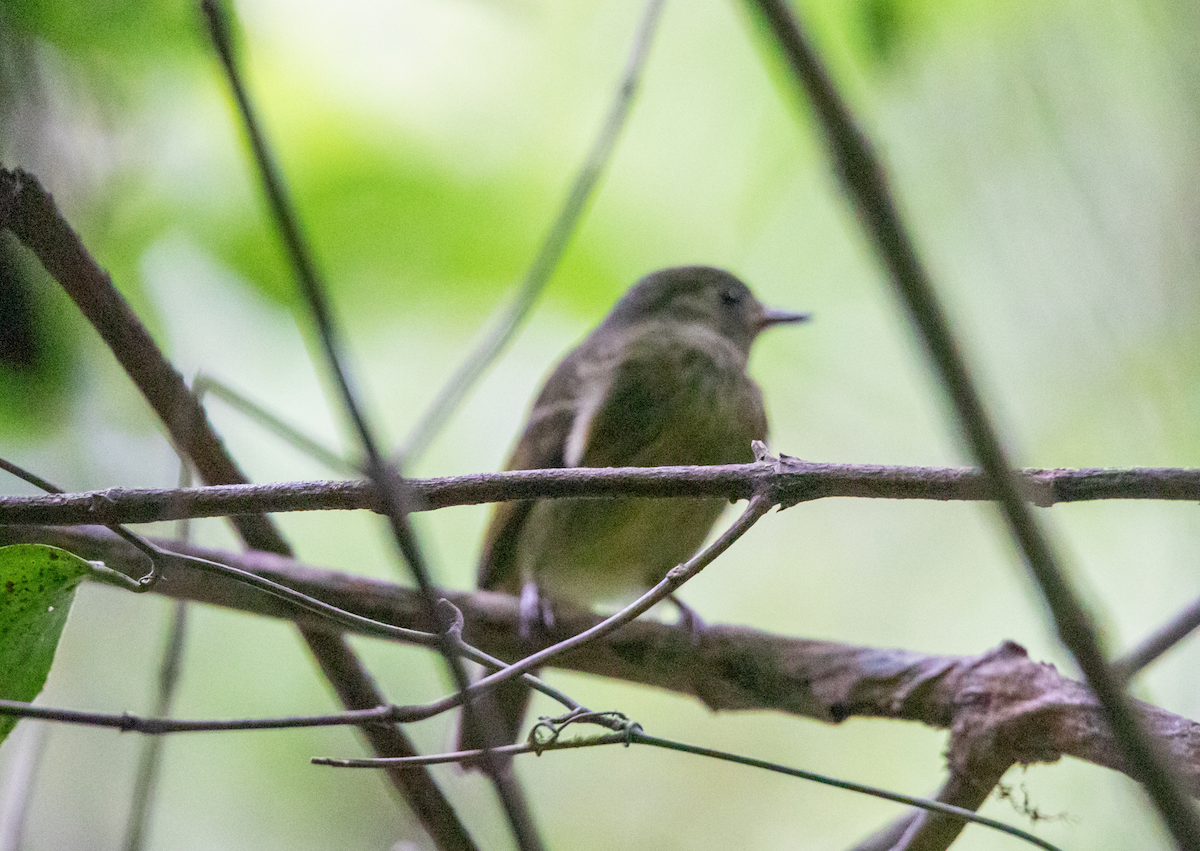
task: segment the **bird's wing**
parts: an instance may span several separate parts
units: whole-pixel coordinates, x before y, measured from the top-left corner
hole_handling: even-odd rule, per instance
[[[565,466],[564,452],[578,406],[576,401],[579,385],[575,358],[569,355],[553,372],[533,405],[530,418],[504,469],[513,470],[559,468]],[[515,573],[515,546],[522,527],[534,503],[531,499],[497,503],[484,538],[477,577],[479,589],[503,590],[519,593],[521,580]]]
[[[669,462],[657,460],[655,450],[665,428],[685,394],[679,380],[680,373],[663,360],[677,354],[669,349],[656,351],[657,347],[645,347],[644,351],[626,351],[624,357],[608,371],[607,380],[601,385],[592,387],[591,397],[582,399],[579,416],[574,420],[568,443],[574,466],[593,467],[638,466]]]

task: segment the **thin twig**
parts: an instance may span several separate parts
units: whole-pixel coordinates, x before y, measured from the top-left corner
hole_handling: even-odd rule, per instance
[[[98,579],[139,591],[149,590],[157,581],[166,565],[182,561],[203,572],[232,578],[254,588],[327,618],[334,624],[380,637],[394,638],[428,646],[435,646],[441,640],[434,634],[408,630],[351,613],[252,573],[212,560],[165,550],[147,539],[116,524],[106,524],[107,528],[149,556],[153,565],[153,582],[133,579],[121,572],[112,570],[102,565],[95,566]],[[4,459],[0,459],[0,468],[12,473],[41,488],[61,493],[55,485]]]
[[[318,330],[327,366],[332,371],[346,414],[350,417],[366,458],[366,472],[376,486],[397,548],[417,583],[432,620],[436,614],[437,600],[421,548],[407,516],[405,485],[400,475],[387,466],[367,423],[345,365],[344,348],[327,299],[326,292],[283,181],[240,76],[226,19],[215,0],[203,0],[202,6],[208,22],[211,38],[222,64],[250,142],[259,175],[303,297]],[[481,764],[493,783],[517,843],[523,851],[537,851],[543,847],[525,797],[512,772],[498,761],[486,755]],[[450,639],[440,634],[439,647],[458,690],[465,693],[470,681]],[[482,716],[480,728],[498,729],[483,712],[486,708],[478,710]]]
[[[353,710],[325,715],[223,720],[193,720],[158,717],[147,718],[128,713],[117,714],[101,713],[44,706],[9,700],[0,700],[0,714],[78,725],[107,728],[153,736],[193,732],[273,730],[318,727],[363,725],[409,719],[400,707],[382,706],[366,710]]]
[[[441,643],[437,635],[427,632],[409,630],[349,612],[247,571],[211,560],[169,551],[151,543],[145,542],[157,552],[162,563],[166,565],[183,563],[204,573],[228,577],[300,608],[314,613],[325,619],[329,624],[376,637],[394,639],[425,646],[435,647]]]
[[[150,559],[150,570],[137,579],[120,573],[114,573],[111,578],[124,588],[136,592],[149,591],[161,577],[162,565],[156,549],[139,536],[131,532],[118,523],[106,523],[106,527],[141,550]],[[63,494],[62,490],[48,481],[6,459],[0,458],[0,469],[52,494]]]
[[[946,851],[960,836],[966,824],[961,819],[923,809],[913,809],[902,815],[886,826],[855,844],[849,851]],[[983,805],[1013,763],[1010,753],[997,756],[996,749],[980,748],[960,763],[961,754],[955,752],[954,736],[952,736],[950,773],[935,799],[940,802],[973,812]]]
[[[1056,846],[1026,831],[968,810],[938,801],[912,796],[787,766],[773,762],[688,744],[646,734],[636,724],[631,729],[584,739],[516,744],[502,747],[502,752],[511,756],[612,745],[644,745],[765,770],[828,786],[916,807],[926,811],[954,817],[999,831],[1049,851],[1060,851]],[[311,760],[312,764],[338,768],[379,768],[387,766],[423,766],[461,762],[477,758],[480,751],[463,751],[424,757],[391,759],[345,759],[318,757]]]
[[[195,376],[192,383],[193,392],[201,399],[207,394],[213,395],[269,432],[334,471],[352,476],[361,475],[362,471],[353,464],[316,440],[305,434],[265,408],[214,377],[201,373]]]
[[[43,706],[19,701],[0,699],[0,715],[12,716],[79,725],[110,728],[157,737],[168,734],[195,732],[223,732],[257,730],[275,730],[337,726],[361,726],[383,723],[409,723],[427,720],[453,707],[453,701],[407,706],[384,704],[371,709],[355,710],[311,716],[297,716],[219,720],[191,720],[170,718],[158,711],[154,717],[142,717],[130,713],[110,714]],[[555,699],[570,711],[581,711],[583,707],[563,693],[531,675],[523,674],[521,678],[527,685]],[[462,655],[494,669],[507,669],[507,664],[474,648],[464,646]],[[420,759],[413,756],[383,759]]]
[[[911,238],[901,220],[881,164],[784,0],[751,0],[767,20],[792,71],[807,94],[822,128],[838,176],[853,203],[895,290],[926,347],[930,360],[953,404],[967,443],[994,487],[1007,524],[1052,615],[1062,644],[1070,651],[1107,714],[1107,720],[1125,750],[1127,759],[1180,848],[1200,851],[1200,820],[1169,765],[1141,727],[1122,688],[1122,680],[1113,674],[1104,657],[1094,623],[1058,565],[1057,556],[1010,473],[1011,465],[975,386]]]
[[[1198,628],[1200,624],[1200,599],[1194,601],[1135,648],[1112,663],[1114,675],[1123,680],[1129,680],[1152,663]]]
[[[127,851],[139,851],[145,846],[150,817],[157,794],[162,756],[163,740],[156,738],[146,742],[141,754],[131,799],[132,803],[126,824],[126,832],[123,848]],[[162,718],[169,715],[178,682],[182,658],[182,652],[187,626],[188,602],[177,599],[171,609],[167,625],[167,637],[160,666],[158,695],[154,711],[155,716]]]
[[[461,364],[413,429],[399,454],[407,466],[415,463],[486,369],[509,344],[553,274],[609,161],[632,107],[665,0],[648,0],[619,86],[604,122],[586,158],[558,215],[512,301],[491,320],[491,329]]]
[[[154,716],[144,717],[129,713],[111,714],[36,705],[28,702],[0,699],[0,715],[88,726],[110,728],[157,737],[168,734],[195,732],[224,732],[254,730],[274,730],[337,726],[361,726],[384,723],[410,723],[427,720],[453,707],[453,702],[440,702],[405,706],[384,703],[374,708],[310,716],[296,716],[218,720],[187,720],[166,717],[165,701],[160,701]],[[578,702],[534,676],[525,673],[520,677],[525,684],[559,702],[569,711],[579,711],[584,709]],[[464,643],[460,648],[462,656],[495,670],[506,670],[509,664]],[[414,755],[390,759],[408,759],[419,758]]]
[[[630,737],[632,743],[649,745],[759,768],[847,790],[917,807],[928,812],[955,817],[1008,834],[1048,851],[1058,851],[1056,846],[1025,831],[991,818],[980,816],[973,811],[942,802],[897,793],[870,786],[780,765],[768,761],[730,754],[712,749],[679,743],[647,735],[635,730]]]

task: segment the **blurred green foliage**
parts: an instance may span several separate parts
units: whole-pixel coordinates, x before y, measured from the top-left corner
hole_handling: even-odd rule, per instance
[[[1200,465],[1200,254],[1196,237],[1200,151],[1200,22],[1192,7],[1167,0],[1122,4],[847,0],[798,4],[812,35],[887,162],[898,197],[1019,463],[1045,466]],[[235,4],[248,79],[351,342],[354,365],[379,428],[397,444],[533,257],[618,82],[640,4],[426,1],[326,4],[247,0]],[[669,4],[631,122],[582,225],[530,323],[414,472],[427,475],[496,469],[542,375],[639,274],[678,262],[711,262],[741,273],[768,303],[816,312],[812,326],[762,340],[752,367],[764,387],[777,449],[817,461],[964,464],[955,429],[825,163],[820,134],[758,26],[740,4]],[[39,3],[0,1],[0,162],[34,171],[181,369],[214,372],[333,446],[344,442],[339,413],[322,398],[324,369],[307,360],[307,320],[293,321],[293,286],[195,6],[177,2]],[[794,634],[947,653],[975,653],[1012,638],[1043,660],[1066,663],[995,517],[983,507],[856,501],[804,505],[770,517],[683,593],[705,617]],[[558,847],[842,848],[896,815],[894,807],[749,774],[638,754],[550,756],[520,766],[539,817]],[[156,847],[379,847],[414,834],[377,777],[314,770],[308,755],[359,753],[351,732],[330,731],[172,739],[154,833]],[[65,298],[20,252],[7,256],[30,297],[0,293],[38,347],[36,368],[0,366],[0,451],[69,489],[175,482],[174,460],[151,415]],[[593,708],[623,708],[652,731],[919,793],[941,780],[941,733],[859,720],[834,728],[775,716],[715,715],[685,699],[574,675],[554,678]],[[1115,504],[1056,507],[1049,515],[1115,651],[1131,644],[1200,592],[1194,505]],[[316,712],[332,704],[287,626],[208,610],[197,618],[179,712],[190,717]],[[47,687],[46,702],[113,711],[145,711],[164,601],[85,585]],[[94,731],[55,729],[30,818],[30,849],[114,845],[139,742]],[[1022,774],[1040,808],[1071,818],[1035,828],[1070,848],[1168,848],[1133,784],[1094,766],[1056,764]],[[368,517],[286,516],[282,525],[308,561],[373,575],[396,576],[389,547]],[[444,584],[468,587],[485,508],[416,518]],[[213,416],[234,453],[258,480],[315,478],[327,473],[214,404]],[[359,642],[386,691],[399,703],[432,698],[446,686],[439,665],[423,651]],[[1200,716],[1195,649],[1186,643],[1137,683],[1139,695],[1190,717]],[[483,784],[440,774],[487,847],[503,845],[504,827]],[[444,747],[448,721],[413,729],[426,750]],[[1008,848],[1008,842],[970,829],[956,848]],[[202,541],[230,545],[222,524],[203,522]]]
[[[44,41],[85,62],[101,61],[120,68],[127,73],[144,73],[168,59],[194,52],[197,10],[187,5],[166,0],[136,0],[89,3],[63,3],[52,0],[7,0],[4,4],[6,23],[15,30]]]

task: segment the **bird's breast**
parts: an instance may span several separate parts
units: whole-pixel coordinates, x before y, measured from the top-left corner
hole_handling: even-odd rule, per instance
[[[518,548],[518,568],[521,575],[534,578],[542,591],[552,599],[565,600],[585,607],[598,603],[627,603],[665,576],[667,570],[691,557],[701,546],[726,503],[720,499],[668,499],[566,500],[542,501],[534,505]]]

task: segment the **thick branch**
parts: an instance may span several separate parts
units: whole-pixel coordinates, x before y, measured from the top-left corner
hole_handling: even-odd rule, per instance
[[[709,626],[697,639],[688,631],[650,620],[638,620],[611,636],[555,660],[552,665],[694,695],[716,710],[773,710],[833,723],[857,716],[909,720],[951,731],[951,772],[968,778],[985,762],[1029,763],[1054,761],[1064,754],[1132,775],[1108,728],[1102,710],[1084,685],[1061,676],[1053,666],[1030,661],[1021,647],[1010,642],[979,656],[948,656],[792,638],[736,626]],[[429,629],[418,594],[394,584],[305,566],[290,559],[259,552],[239,554],[172,545],[176,549],[249,570],[365,616],[416,629]],[[443,591],[466,617],[466,640],[494,655],[512,659],[555,643],[594,625],[600,617],[580,610],[560,609],[553,629],[522,645],[517,637],[518,601],[504,594]],[[154,592],[318,626],[315,616],[227,579],[199,574],[181,565],[169,568]],[[137,551],[104,529],[0,527],[0,542],[37,541],[63,546],[86,558],[103,560],[111,567],[136,574],[141,567]],[[1200,796],[1200,724],[1147,704],[1135,702],[1140,721],[1180,768],[1192,796]]]
[[[973,469],[811,463],[787,458],[782,463],[648,468],[582,468],[514,471],[406,481],[418,511],[519,499],[577,497],[609,498],[620,495],[664,497],[721,496],[736,501],[767,490],[784,504],[828,497],[987,501],[995,496],[982,475]],[[364,481],[313,481],[173,489],[110,489],[86,493],[0,498],[0,524],[64,525],[130,523],[275,512],[330,510],[379,510],[375,489]],[[1067,502],[1109,499],[1138,499],[1200,501],[1200,469],[1160,468],[1026,470],[1019,474],[1028,500],[1042,507]]]

